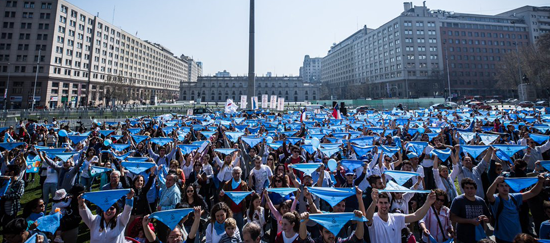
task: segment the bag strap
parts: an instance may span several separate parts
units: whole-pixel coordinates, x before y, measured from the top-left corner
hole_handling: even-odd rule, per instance
[[[436,211],[434,206],[432,204],[432,209],[435,215],[438,222],[439,227],[444,239],[444,241],[447,240],[446,234],[444,233],[442,225],[438,214],[437,211]]]
[[[498,222],[499,216],[503,210],[504,206],[502,199],[503,201],[503,199],[498,196],[496,197],[499,197],[499,203],[497,207],[497,212],[495,216],[495,231],[498,230],[499,226]],[[516,209],[518,210],[518,214],[519,212],[518,205],[516,199],[512,196],[510,194],[510,198],[516,207]]]

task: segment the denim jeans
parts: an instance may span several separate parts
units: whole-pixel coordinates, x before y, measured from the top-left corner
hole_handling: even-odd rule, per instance
[[[238,212],[240,213],[235,213],[234,212],[233,217],[236,221],[238,229],[242,229],[244,225],[244,223],[243,212]]]
[[[86,191],[90,192],[91,191],[92,181],[93,183],[93,178],[80,177],[80,183],[85,187]]]
[[[54,196],[57,189],[57,183],[44,183],[43,188],[43,199],[46,207],[49,201],[50,195],[53,197]]]

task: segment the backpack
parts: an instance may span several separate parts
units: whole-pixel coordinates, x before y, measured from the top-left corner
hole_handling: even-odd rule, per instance
[[[497,206],[497,211],[494,218],[493,217],[492,224],[494,227],[495,231],[498,230],[499,227],[498,222],[499,217],[503,210],[504,204],[503,205],[503,200],[501,197]],[[518,213],[518,215],[520,210],[517,200],[512,196],[510,196],[510,198],[514,204]]]

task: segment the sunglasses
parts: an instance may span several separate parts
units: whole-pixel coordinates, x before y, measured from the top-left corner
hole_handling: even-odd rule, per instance
[[[194,190],[187,190],[187,193],[194,193]]]
[[[112,206],[106,211],[112,211],[116,209],[114,208],[116,207]]]
[[[282,181],[280,180],[275,180],[275,183],[282,183]]]
[[[443,198],[436,198],[436,200],[441,202],[445,202],[445,199]]]

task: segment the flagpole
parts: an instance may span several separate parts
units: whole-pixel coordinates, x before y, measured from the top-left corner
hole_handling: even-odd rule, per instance
[[[8,74],[6,88],[4,94],[4,110],[7,110],[7,93],[9,89],[10,77],[11,75],[10,64],[8,61],[8,67],[7,65],[8,70]]]

